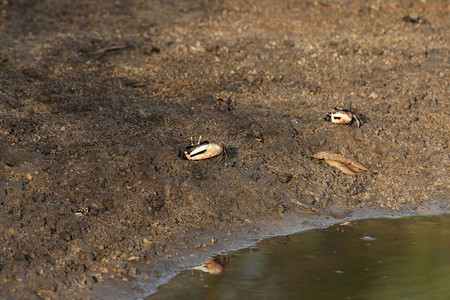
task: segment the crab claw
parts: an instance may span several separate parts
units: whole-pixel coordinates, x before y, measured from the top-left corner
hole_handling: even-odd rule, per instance
[[[362,123],[362,122],[358,115],[354,112],[346,108],[336,107],[335,107],[333,112],[329,112],[324,116],[324,120],[332,123],[339,124],[351,125],[356,119],[357,126],[360,127]]]
[[[184,151],[184,154],[187,159],[191,161],[195,161],[207,159],[215,157],[226,154],[226,150],[224,144],[220,142],[220,143],[205,141],[197,143],[199,144],[192,146],[186,147],[186,151]]]

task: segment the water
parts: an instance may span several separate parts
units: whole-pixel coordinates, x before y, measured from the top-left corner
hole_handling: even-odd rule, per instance
[[[234,254],[221,260],[228,263],[221,275],[214,276],[197,270],[183,272],[166,285],[159,288],[157,293],[146,299],[315,299],[450,299],[450,215],[411,217],[399,219],[376,219],[359,221],[351,226],[336,225],[329,228],[306,231],[292,236],[282,237],[249,250]]]

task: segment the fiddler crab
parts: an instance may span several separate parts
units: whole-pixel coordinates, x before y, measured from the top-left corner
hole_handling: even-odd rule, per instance
[[[200,135],[197,145],[194,145],[191,136],[191,145],[186,147],[186,151],[184,151],[184,155],[187,159],[191,161],[195,161],[207,159],[216,157],[221,156],[221,161],[226,159],[228,156],[228,152],[226,146],[222,143],[213,142],[205,141],[201,142],[201,137]]]
[[[232,101],[231,97],[226,98],[228,99],[220,99],[222,98],[217,99],[217,103],[218,105],[217,107],[219,111],[223,112],[228,111],[232,111]]]
[[[324,120],[337,124],[339,124],[352,125],[355,120],[358,127],[359,127],[363,124],[359,116],[354,112],[346,108],[336,107],[335,107],[333,112],[329,112],[325,115]]]

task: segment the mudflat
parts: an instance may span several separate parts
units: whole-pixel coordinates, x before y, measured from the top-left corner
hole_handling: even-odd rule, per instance
[[[449,62],[450,28],[449,7],[446,1],[299,1],[163,1],[121,0],[117,1],[19,0],[0,3],[0,232],[0,297],[24,299],[102,297],[93,292],[100,287],[127,286],[149,278],[142,266],[155,266],[203,253],[210,247],[225,247],[224,238],[239,240],[235,233],[244,231],[257,237],[273,224],[280,224],[289,216],[328,216],[339,219],[351,215],[353,211],[421,211],[436,200],[442,211],[449,210]],[[226,144],[228,158],[193,161],[182,159],[184,148],[199,138]],[[377,174],[363,173],[349,175],[311,157],[320,150],[338,154],[361,164]],[[349,108],[360,116],[362,127],[332,124],[323,119],[335,106]]]

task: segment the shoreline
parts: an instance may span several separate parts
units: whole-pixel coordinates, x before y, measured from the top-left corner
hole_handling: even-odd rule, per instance
[[[235,232],[233,240],[226,239],[224,242],[219,242],[217,246],[206,251],[200,252],[194,250],[186,251],[171,259],[154,263],[152,266],[140,266],[151,272],[158,272],[160,275],[152,277],[147,280],[143,280],[142,276],[128,284],[124,284],[120,282],[115,282],[105,283],[106,285],[96,287],[92,295],[101,299],[121,295],[118,299],[142,299],[156,293],[159,287],[166,284],[181,272],[192,270],[192,267],[199,265],[208,259],[216,255],[229,255],[254,246],[262,241],[284,236],[293,235],[306,231],[316,229],[324,229],[345,221],[357,221],[371,219],[393,219],[411,217],[442,215],[450,214],[450,205],[446,199],[425,205],[419,208],[420,212],[415,209],[409,211],[395,212],[389,210],[371,211],[367,211],[367,209],[357,209],[346,217],[341,219],[336,218],[329,215],[312,215],[310,214],[286,216],[283,220],[273,220],[275,223],[269,221],[266,225],[260,224],[261,234],[250,233],[249,228],[242,229],[242,232]],[[158,264],[161,268],[154,268]],[[191,255],[195,253],[195,258]]]

